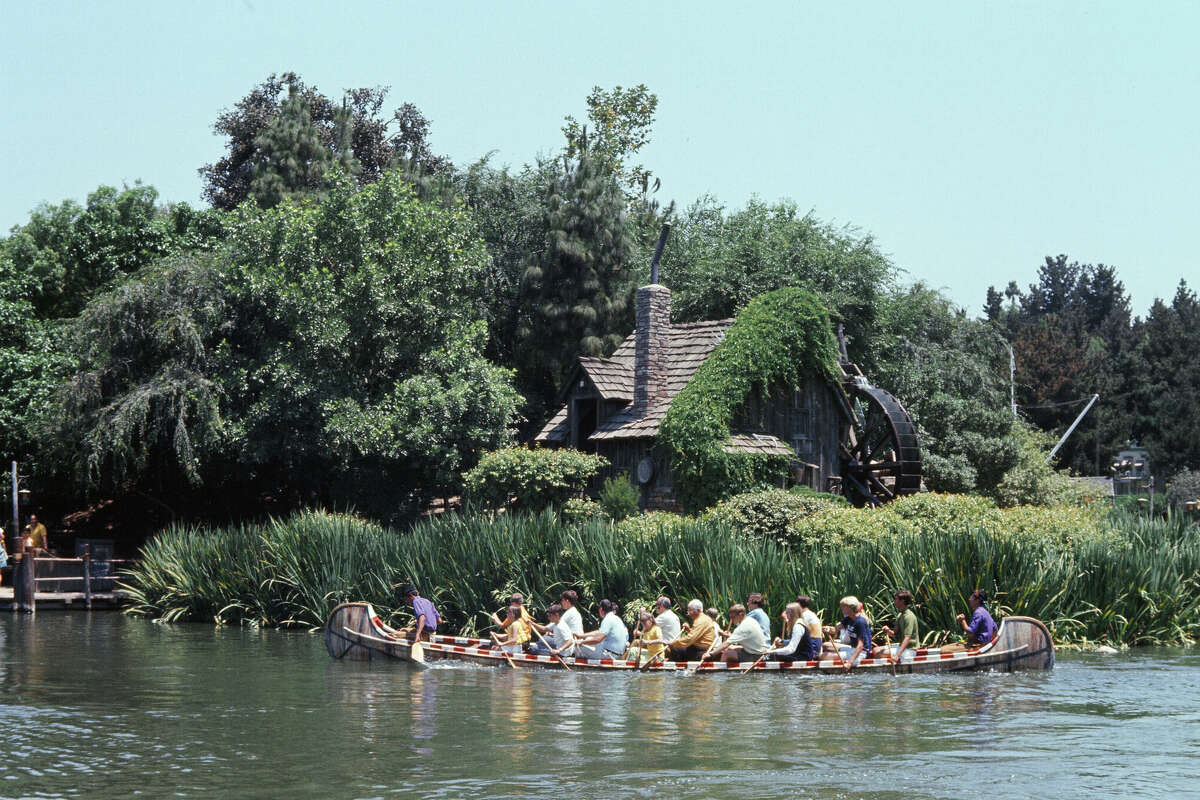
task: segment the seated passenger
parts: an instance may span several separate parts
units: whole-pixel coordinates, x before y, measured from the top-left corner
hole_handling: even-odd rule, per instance
[[[971,618],[969,624],[964,614],[958,614],[956,618],[967,636],[967,643],[970,648],[978,647],[988,644],[994,639],[997,632],[997,625],[985,606],[987,596],[985,591],[977,588],[968,598],[968,604],[971,611]]]
[[[913,652],[912,648],[919,644],[918,627],[917,618],[911,608],[913,601],[912,593],[907,590],[900,590],[894,594],[894,604],[899,613],[894,631],[886,625],[881,628],[881,632],[895,641],[893,645],[877,645],[872,652],[872,657],[879,658],[886,657],[890,663],[898,663],[908,651],[910,659]]]
[[[508,654],[517,654],[522,652],[525,644],[529,641],[531,634],[530,628],[521,618],[521,607],[512,604],[507,610],[502,626],[505,631],[504,635],[493,632],[492,636],[496,643]]]
[[[825,652],[832,652],[842,663],[845,670],[851,670],[860,657],[871,652],[872,647],[870,626],[862,605],[855,596],[845,596],[840,602],[843,618],[837,629],[840,640],[835,644],[826,643]]]
[[[508,607],[518,606],[520,618],[527,626],[535,621],[525,608],[523,594],[519,592],[515,592],[510,595]],[[509,619],[506,615],[505,611],[500,618],[500,628],[507,629],[510,624]]]
[[[801,621],[802,609],[799,603],[794,602],[787,605],[781,616],[783,620],[783,630],[786,640],[776,638],[770,657],[773,660],[788,662],[809,660],[810,640],[808,627]]]
[[[573,657],[576,649],[573,633],[563,620],[564,610],[560,604],[556,603],[548,607],[546,612],[550,623],[543,627],[545,642],[540,641],[531,645],[530,652],[541,655],[556,655],[565,658]]]
[[[809,647],[808,660],[814,660],[819,659],[822,648],[823,631],[820,619],[811,609],[811,598],[805,594],[801,594],[795,599],[802,609],[800,619],[801,623],[807,626],[809,637]]]
[[[764,606],[764,601],[762,593],[753,593],[748,596],[746,605],[748,609],[747,616],[757,622],[763,630],[764,639],[769,642],[771,641],[770,621]]]
[[[670,643],[680,636],[681,624],[677,615],[673,612],[670,598],[662,596],[657,599],[655,607],[655,622],[660,629],[665,643]]]
[[[662,632],[653,615],[647,611],[642,611],[639,615],[638,631],[635,635],[638,639],[636,656],[631,653],[631,657],[636,658],[642,666],[652,661],[656,663],[662,660],[657,657],[665,648]]]
[[[729,609],[730,622],[734,627],[727,639],[711,651],[710,657],[715,658],[719,657],[728,664],[736,664],[742,662],[754,662],[770,648],[758,622],[748,616],[744,605],[736,604]]]
[[[582,658],[595,659],[622,659],[628,644],[629,637],[627,628],[617,613],[617,604],[608,599],[602,599],[599,604],[600,625],[597,630],[586,633],[577,639],[581,646],[579,654]]]
[[[704,613],[702,604],[697,598],[688,602],[686,612],[690,622],[681,633],[679,637],[670,643],[670,658],[682,661],[692,661],[699,660],[712,644],[716,633],[716,626],[712,618]]]

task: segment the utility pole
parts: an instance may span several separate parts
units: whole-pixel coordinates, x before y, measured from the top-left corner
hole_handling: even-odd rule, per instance
[[[1010,399],[1011,409],[1014,416],[1018,416],[1017,407],[1015,400],[1015,356],[1011,344],[1005,341],[1010,357]]]
[[[13,541],[16,542],[20,540],[19,516],[18,503],[18,461],[11,461],[11,498],[12,520],[12,531]],[[18,550],[21,548],[14,548]]]

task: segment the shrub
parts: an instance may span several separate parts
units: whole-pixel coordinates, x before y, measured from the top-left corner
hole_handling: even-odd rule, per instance
[[[680,531],[694,524],[695,520],[691,518],[667,512],[657,511],[628,517],[615,525],[618,533],[625,539],[634,540],[649,540],[661,534],[678,537]]]
[[[570,449],[550,449],[509,447],[484,454],[477,466],[463,475],[471,502],[492,509],[509,506],[515,509],[537,511],[552,506],[560,506],[569,498],[580,493],[588,481],[609,463],[602,457]]]
[[[640,491],[633,486],[626,475],[623,473],[605,480],[600,494],[599,503],[605,514],[614,521],[619,521],[636,514],[640,511]]]
[[[594,501],[581,498],[572,498],[567,500],[560,510],[560,519],[566,524],[576,524],[595,520],[603,516],[604,512],[600,504]]]
[[[1026,424],[1017,427],[1021,441],[1021,445],[1016,465],[1007,471],[996,488],[995,497],[1000,506],[1075,504],[1084,502],[1086,492],[1069,479],[1066,474],[1054,470],[1046,460],[1047,449],[1052,438]]]
[[[1187,502],[1200,501],[1200,471],[1195,471],[1184,469],[1171,478],[1166,485],[1166,497],[1169,504],[1181,509]]]
[[[706,514],[736,530],[755,538],[773,538],[781,542],[789,541],[789,528],[795,520],[828,508],[848,505],[844,499],[833,495],[774,489],[736,495],[710,509]]]

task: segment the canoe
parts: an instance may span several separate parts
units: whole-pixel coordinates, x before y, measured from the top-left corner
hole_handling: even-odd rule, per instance
[[[885,659],[861,659],[854,668],[854,672],[882,672],[900,674],[952,671],[987,670],[1006,672],[1022,670],[1048,670],[1054,666],[1054,647],[1049,631],[1043,623],[1030,617],[1013,616],[1002,619],[996,638],[987,646],[968,650],[925,648],[915,650],[912,659],[893,665]],[[334,659],[413,661],[410,643],[398,632],[384,624],[369,603],[346,603],[335,607],[328,617],[324,633],[327,650]],[[563,670],[564,666],[557,658],[545,655],[513,654],[508,657],[490,641],[466,637],[436,635],[422,644],[423,662],[445,660],[503,667],[526,668]],[[842,661],[830,657],[819,660],[790,662],[764,661],[753,666],[754,673],[833,674],[842,672]],[[743,672],[751,669],[751,664],[729,665],[722,662],[667,661],[645,668],[645,672],[693,671],[698,673]],[[640,671],[636,660],[568,658],[565,663],[574,671]]]

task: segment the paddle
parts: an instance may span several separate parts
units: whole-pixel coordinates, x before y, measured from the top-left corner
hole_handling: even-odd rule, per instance
[[[759,658],[749,667],[742,670],[743,675],[749,672],[755,668],[758,664],[764,661],[770,651],[762,653]]]
[[[718,638],[715,631],[714,633],[714,637],[707,650],[702,655],[698,663],[703,663],[705,659],[712,651],[718,642]],[[700,667],[689,668],[688,672],[693,672]]]
[[[545,646],[550,650],[552,655],[562,664],[567,671],[570,671],[571,669],[560,655],[554,652],[554,648],[550,645],[537,628],[531,628]]]
[[[511,668],[515,669],[515,664],[511,656],[500,643],[501,640],[498,634],[492,631],[491,636],[496,642],[498,647]],[[494,612],[490,615],[497,625],[502,625],[499,619]]]

